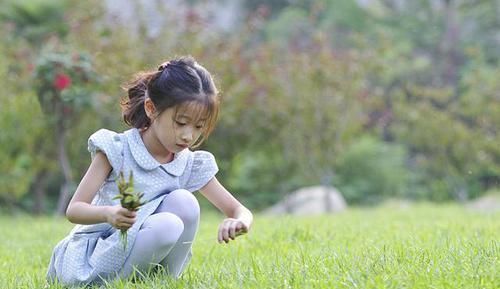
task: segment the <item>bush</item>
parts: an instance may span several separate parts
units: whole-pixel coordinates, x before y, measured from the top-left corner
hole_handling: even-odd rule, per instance
[[[409,177],[409,173],[405,165],[406,152],[403,147],[397,145],[385,143],[370,137],[363,137],[349,148],[344,155],[340,156],[339,164],[337,172],[336,185],[349,203],[372,203],[380,201],[388,197],[400,197],[405,195],[405,188],[407,185]]]
[[[281,153],[271,149],[257,151],[242,151],[232,158],[226,174],[225,182],[229,188],[237,194],[246,205],[253,208],[264,208],[280,200],[289,191],[302,185],[300,179],[290,167]]]

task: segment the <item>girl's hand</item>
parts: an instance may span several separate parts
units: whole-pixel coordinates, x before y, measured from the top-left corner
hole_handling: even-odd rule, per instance
[[[136,212],[123,208],[121,205],[109,206],[106,217],[107,222],[117,229],[126,230],[132,226],[135,222]]]
[[[249,228],[249,226],[245,224],[245,223],[238,219],[232,218],[227,218],[220,224],[218,232],[218,242],[221,243],[223,242],[228,243],[230,239],[233,240],[238,236],[239,236],[248,232]]]

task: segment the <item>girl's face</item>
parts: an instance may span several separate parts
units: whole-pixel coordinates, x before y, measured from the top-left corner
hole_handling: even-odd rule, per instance
[[[193,103],[188,103],[175,107],[169,108],[152,118],[152,123],[150,129],[152,129],[158,141],[167,151],[175,153],[179,152],[193,145],[202,134],[206,120],[204,118],[200,117],[202,109],[201,104]]]

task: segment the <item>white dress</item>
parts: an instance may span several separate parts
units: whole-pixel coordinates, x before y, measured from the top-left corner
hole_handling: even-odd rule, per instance
[[[177,189],[185,189],[191,192],[199,190],[213,178],[218,170],[214,157],[211,153],[204,151],[192,151],[186,149],[174,155],[174,159],[166,164],[159,164],[147,150],[137,129],[133,128],[120,134],[106,129],[102,129],[94,133],[88,140],[88,148],[93,158],[97,150],[105,153],[112,167],[112,171],[105,182],[101,187],[92,202],[93,205],[118,205],[120,200],[111,200],[119,192],[115,181],[120,171],[124,171],[126,178],[133,170],[135,190],[144,193],[143,201],[147,201],[137,212],[136,222],[127,232],[128,244],[125,250],[119,236],[120,232],[107,223],[102,223],[90,225],[76,225],[69,234],[55,246],[50,262],[46,278],[50,281],[57,279],[61,283],[67,285],[82,285],[102,282],[102,280],[111,279],[120,271],[132,248],[138,231],[145,219],[154,212],[165,196],[170,192]]]

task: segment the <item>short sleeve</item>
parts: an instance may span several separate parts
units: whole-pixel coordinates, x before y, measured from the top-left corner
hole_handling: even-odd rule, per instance
[[[215,160],[214,156],[210,152],[204,151],[195,151],[194,153],[192,165],[190,175],[185,187],[185,189],[191,192],[197,191],[204,186],[215,176],[218,171],[218,167]]]
[[[114,172],[119,172],[122,166],[123,158],[122,150],[123,152],[123,145],[119,134],[115,132],[105,129],[100,129],[89,137],[88,142],[88,149],[91,154],[91,157],[94,158],[97,152],[101,151],[105,154],[112,167]]]

